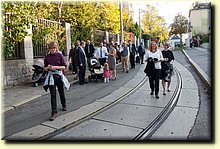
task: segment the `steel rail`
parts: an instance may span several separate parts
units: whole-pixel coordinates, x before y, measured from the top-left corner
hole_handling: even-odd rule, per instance
[[[139,140],[148,140],[153,134],[162,124],[167,118],[173,110],[176,105],[178,101],[179,96],[181,91],[182,85],[182,79],[180,74],[178,70],[175,67],[175,71],[177,75],[177,86],[170,100],[163,110],[162,111],[148,126],[133,139],[134,140],[138,141]]]
[[[85,121],[105,111],[114,106],[127,97],[135,92],[145,84],[148,79],[147,80],[147,76],[145,76],[141,82],[132,89],[126,93],[122,95],[112,102],[107,105],[88,115],[66,126],[61,128],[61,129],[56,130],[56,131],[46,135],[35,140],[46,140],[65,131]]]

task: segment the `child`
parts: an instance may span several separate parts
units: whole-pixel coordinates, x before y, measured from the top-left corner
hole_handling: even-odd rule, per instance
[[[110,72],[109,66],[108,63],[104,63],[104,67],[103,72],[104,70],[103,75],[104,79],[104,83],[109,83],[109,79],[111,75]]]

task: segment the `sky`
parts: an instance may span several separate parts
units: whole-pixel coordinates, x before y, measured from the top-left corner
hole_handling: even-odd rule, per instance
[[[189,14],[189,10],[193,7],[192,6],[194,2],[195,4],[196,0],[181,0],[177,1],[171,0],[159,0],[161,1],[153,0],[155,1],[149,0],[144,0],[146,1],[140,0],[135,0],[133,1],[129,1],[133,4],[132,5],[134,12],[134,21],[137,22],[138,22],[139,16],[139,9],[146,10],[146,4],[149,4],[155,6],[159,12],[159,16],[163,16],[164,17],[167,24],[168,25],[169,25],[174,22],[173,21],[174,17],[179,13],[180,13],[188,18]],[[201,2],[209,2],[211,1],[204,0],[202,1],[198,1]],[[143,12],[142,15],[144,14]]]

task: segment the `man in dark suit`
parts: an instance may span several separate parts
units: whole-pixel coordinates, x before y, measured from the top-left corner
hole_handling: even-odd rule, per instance
[[[129,42],[128,47],[130,52],[130,56],[129,59],[130,57],[130,62],[131,68],[135,68],[135,58],[136,48],[134,44],[132,44],[131,40],[127,41]]]
[[[141,59],[141,64],[144,64],[144,60],[145,50],[143,46],[143,43],[141,43],[138,48],[138,52]]]
[[[84,83],[89,83],[85,81],[86,67],[86,55],[83,48],[85,47],[85,42],[83,41],[79,44],[81,45],[77,48],[76,55],[77,53],[76,58],[76,62],[79,68],[79,83],[80,85],[84,85]]]
[[[94,45],[89,41],[91,40],[87,40],[87,42],[85,46],[85,53],[88,60],[92,57],[93,57],[94,52],[95,50]]]

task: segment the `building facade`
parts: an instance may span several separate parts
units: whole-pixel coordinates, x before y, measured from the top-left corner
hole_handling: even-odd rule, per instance
[[[196,2],[193,6],[193,7],[189,12],[189,20],[192,26],[193,26],[191,34],[191,38],[192,37],[199,34],[201,35],[205,34],[209,34],[210,33],[211,25],[211,3],[202,3]]]

